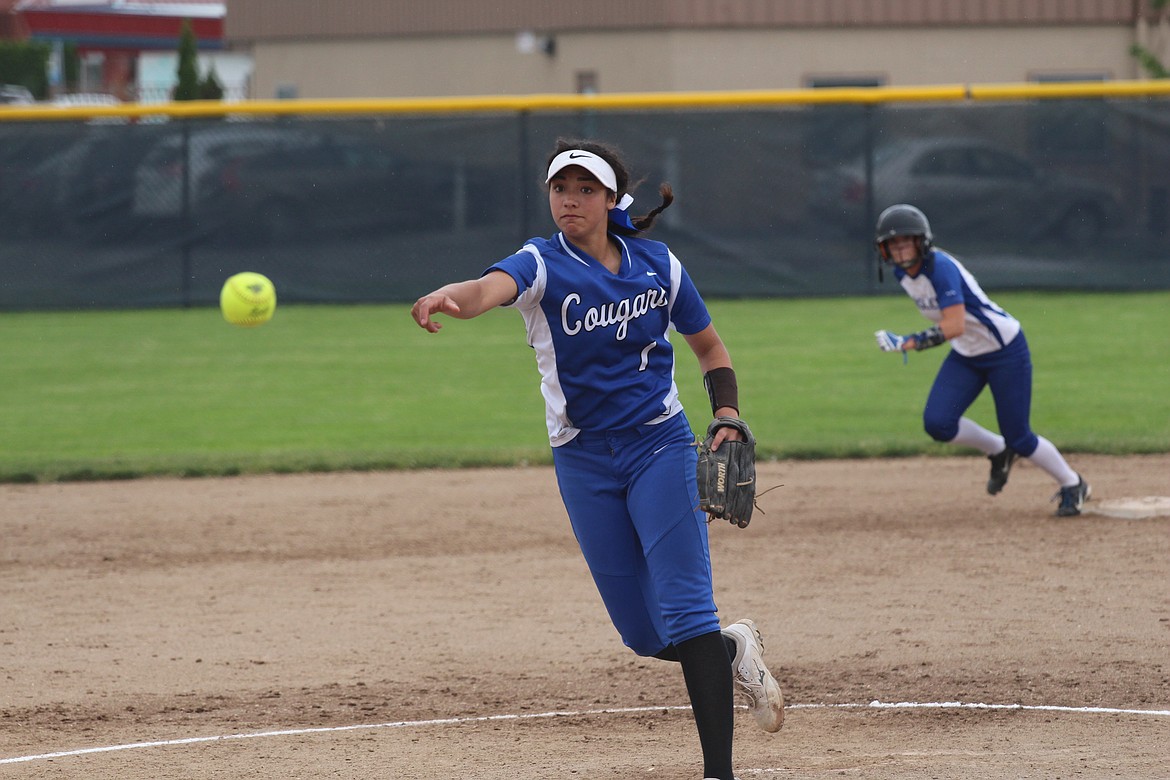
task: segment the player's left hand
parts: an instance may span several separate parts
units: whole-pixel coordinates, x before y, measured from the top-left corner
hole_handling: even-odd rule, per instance
[[[711,450],[717,450],[724,441],[744,441],[747,437],[743,434],[739,428],[729,425],[725,425],[717,428],[713,436],[708,439],[708,445]],[[738,414],[727,414],[728,411],[734,412],[730,407],[724,407],[717,411],[722,412],[727,416],[733,416],[738,417]],[[724,416],[717,413],[716,417]]]
[[[886,330],[879,330],[874,333],[878,347],[884,352],[893,352],[902,351],[907,338],[893,333]]]
[[[746,423],[737,417],[723,416],[714,418],[698,448],[697,479],[700,509],[712,518],[724,519],[741,528],[749,524],[755,503],[756,485],[755,462],[755,438]],[[725,428],[733,428],[735,438],[724,433]],[[722,445],[717,448],[713,446],[716,437],[721,437]]]

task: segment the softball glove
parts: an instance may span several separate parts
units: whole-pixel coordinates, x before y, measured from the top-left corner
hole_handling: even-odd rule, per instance
[[[731,417],[716,417],[709,426],[705,438],[698,447],[697,479],[700,509],[708,514],[710,520],[723,519],[742,529],[749,524],[755,504],[756,486],[755,453],[756,440],[747,424],[742,419]],[[739,431],[744,440],[724,440],[715,451],[710,448],[716,433],[721,427],[728,427]]]

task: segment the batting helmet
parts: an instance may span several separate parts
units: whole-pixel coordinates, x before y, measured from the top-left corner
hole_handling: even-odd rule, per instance
[[[932,248],[933,236],[928,219],[921,210],[911,204],[896,204],[887,208],[879,215],[875,233],[875,242],[883,258],[889,260],[885,242],[896,236],[914,236],[920,238],[919,251],[923,256]]]

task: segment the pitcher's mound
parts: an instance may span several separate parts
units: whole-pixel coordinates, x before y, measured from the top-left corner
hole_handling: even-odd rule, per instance
[[[1170,516],[1170,496],[1144,496],[1146,497],[1112,499],[1103,501],[1092,501],[1085,504],[1082,510],[1086,514],[1090,513],[1126,519],[1144,519],[1165,516]]]

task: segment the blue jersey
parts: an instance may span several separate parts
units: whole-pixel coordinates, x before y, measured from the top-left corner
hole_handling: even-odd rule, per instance
[[[997,351],[1012,342],[1022,328],[1018,321],[988,298],[974,277],[956,258],[942,250],[935,248],[928,253],[917,276],[912,277],[899,267],[893,268],[895,276],[926,318],[937,323],[942,319],[941,310],[959,303],[965,307],[965,333],[949,341],[955,352],[968,358]]]
[[[550,442],[556,448],[573,439],[581,430],[606,431],[662,422],[682,411],[674,378],[674,351],[668,337],[672,328],[685,335],[701,332],[712,322],[707,308],[682,265],[665,244],[639,237],[616,237],[621,249],[621,267],[616,275],[557,233],[552,238],[532,238],[515,254],[492,265],[485,273],[502,270],[514,279],[520,294],[511,304],[523,314],[529,344],[535,350]]]

